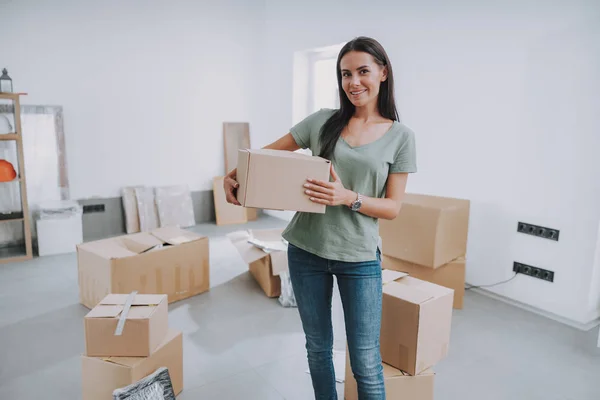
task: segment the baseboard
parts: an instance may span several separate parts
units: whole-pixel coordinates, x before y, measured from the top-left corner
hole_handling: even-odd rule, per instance
[[[470,289],[471,291],[505,303],[525,310],[569,326],[582,331],[588,331],[600,325],[600,316],[585,324],[577,321],[572,320],[538,308],[492,292],[488,290],[480,288],[473,288],[475,289]],[[467,284],[466,287],[470,287],[472,285]]]

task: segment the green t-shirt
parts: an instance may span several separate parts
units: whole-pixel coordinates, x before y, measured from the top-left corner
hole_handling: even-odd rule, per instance
[[[324,214],[297,212],[283,233],[283,237],[290,243],[304,250],[327,259],[340,261],[355,262],[375,260],[379,236],[379,228],[377,219],[352,210],[346,205],[327,206]],[[416,173],[416,157],[414,133],[398,121],[394,121],[393,125],[385,135],[371,143],[352,148],[341,136],[335,147],[333,165],[345,188],[367,196],[380,198],[385,197],[388,173]],[[296,142],[303,149],[310,148],[314,156],[320,153],[319,139],[321,127],[336,110],[322,109],[306,118],[293,127],[290,131]]]

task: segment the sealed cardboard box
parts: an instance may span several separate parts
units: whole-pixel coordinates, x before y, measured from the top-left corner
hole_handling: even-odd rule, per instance
[[[209,245],[208,238],[189,231],[171,227],[165,227],[148,232],[138,233],[85,243],[77,246],[80,303],[91,309],[109,293],[126,294],[136,291],[141,294],[167,294],[169,303],[190,297],[209,290]]]
[[[303,186],[308,178],[330,181],[330,161],[316,156],[311,156],[294,152],[264,149],[257,150],[239,150],[237,173],[237,179],[239,186],[236,197],[242,206],[265,209],[295,211],[318,213],[325,213],[326,206],[312,202],[306,194]]]
[[[434,269],[405,261],[384,255],[382,258],[382,268],[391,270],[404,272],[415,278],[423,280],[437,284],[454,290],[453,308],[462,310],[464,301],[465,287],[466,261],[463,256],[446,264],[438,268]]]
[[[91,357],[112,356],[128,356],[132,357],[149,356],[163,341],[168,331],[168,300],[166,295],[160,295],[138,294],[134,296],[130,308],[124,310],[129,295],[123,294],[109,294],[85,316],[84,320],[86,355]],[[120,335],[115,335],[116,328],[121,318],[125,321]]]
[[[432,268],[437,268],[459,257],[466,255],[470,207],[470,201],[462,199],[407,193],[403,201],[399,215],[393,220],[381,220],[379,231],[382,238],[384,254],[396,258]]]
[[[420,374],[415,376],[410,375],[389,365],[382,363],[383,369],[386,398],[391,399],[430,400],[434,400],[434,384],[435,374],[432,369],[427,369]],[[352,372],[348,353],[347,352],[346,362],[344,392],[344,400],[358,400],[357,383]]]
[[[278,297],[281,293],[281,281],[279,275],[283,272],[288,270],[287,257],[287,245],[284,241],[281,236],[283,229],[267,229],[263,230],[258,230],[238,231],[227,235],[236,248],[243,259],[249,266],[249,270],[259,285],[268,297]]]
[[[169,372],[175,394],[180,393],[183,389],[183,347],[182,332],[170,328],[165,338],[156,350],[148,357],[106,357],[102,358],[82,356],[82,382],[83,400],[109,400],[113,398],[112,393],[115,389],[124,387],[138,381],[162,367],[166,367]]]
[[[411,277],[404,273],[386,269],[382,271],[383,277],[383,290],[382,319],[380,340],[382,361],[411,375],[417,375],[436,364],[447,356],[450,337],[453,300],[453,290],[445,287]]]

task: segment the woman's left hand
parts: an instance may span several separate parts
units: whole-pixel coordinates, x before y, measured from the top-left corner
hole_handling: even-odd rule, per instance
[[[311,201],[330,206],[345,205],[349,206],[357,197],[357,194],[345,188],[341,180],[335,171],[332,162],[330,171],[333,179],[332,183],[313,179],[307,179],[307,183],[303,186],[306,188],[305,193],[309,196]]]

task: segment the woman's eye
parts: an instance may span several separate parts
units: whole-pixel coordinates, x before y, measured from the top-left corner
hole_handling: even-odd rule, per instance
[[[364,73],[368,73],[370,71],[366,70],[361,70],[360,72],[364,74]]]

